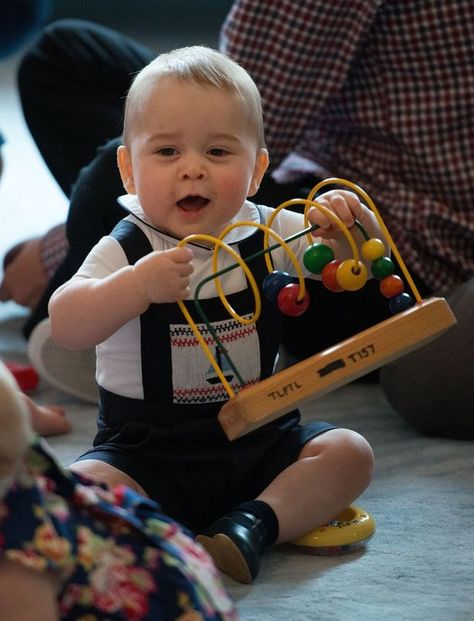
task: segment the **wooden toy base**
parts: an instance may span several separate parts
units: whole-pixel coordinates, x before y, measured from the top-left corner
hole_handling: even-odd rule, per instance
[[[432,298],[421,302],[409,309],[382,322],[261,382],[253,386],[245,388],[223,406],[217,417],[229,440],[233,440],[287,413],[308,399],[323,395],[429,342],[456,323],[456,319],[444,298]]]

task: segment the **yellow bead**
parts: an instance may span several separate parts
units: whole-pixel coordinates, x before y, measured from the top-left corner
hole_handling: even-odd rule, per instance
[[[374,261],[379,258],[385,255],[385,245],[380,239],[376,238],[371,238],[365,242],[361,247],[361,251],[362,255],[366,260],[370,261]]]
[[[344,290],[351,291],[355,291],[361,289],[366,284],[368,276],[367,275],[367,270],[364,264],[360,262],[358,263],[353,259],[349,259],[344,261],[343,261],[337,270],[336,277],[338,283]]]

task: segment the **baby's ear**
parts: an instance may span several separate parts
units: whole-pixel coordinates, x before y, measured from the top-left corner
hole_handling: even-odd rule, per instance
[[[249,197],[254,195],[258,190],[260,186],[261,181],[268,167],[269,163],[269,158],[267,149],[263,148],[259,150],[255,163],[254,170],[248,193]]]
[[[120,145],[117,150],[117,162],[123,186],[126,191],[131,194],[135,194],[135,188],[133,176],[133,172],[130,152],[128,148],[124,145]]]

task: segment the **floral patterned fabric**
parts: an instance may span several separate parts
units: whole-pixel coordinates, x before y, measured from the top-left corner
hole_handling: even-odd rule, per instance
[[[121,486],[112,490],[99,487],[88,480],[61,469],[50,455],[44,443],[38,439],[27,455],[25,465],[0,505],[0,555],[38,571],[53,570],[59,573],[64,583],[58,602],[61,618],[70,621],[237,621],[236,612],[222,585],[212,562],[207,554],[184,529],[160,513],[158,505]]]

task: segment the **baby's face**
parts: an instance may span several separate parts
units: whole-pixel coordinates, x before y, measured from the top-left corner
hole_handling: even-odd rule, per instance
[[[162,79],[149,95],[132,130],[129,145],[119,150],[119,163],[122,176],[128,192],[137,194],[141,205],[153,225],[181,238],[193,233],[203,233],[216,236],[236,215],[246,198],[256,192],[268,162],[266,150],[258,148],[254,129],[248,118],[248,109],[238,97],[218,89],[166,77]]]

